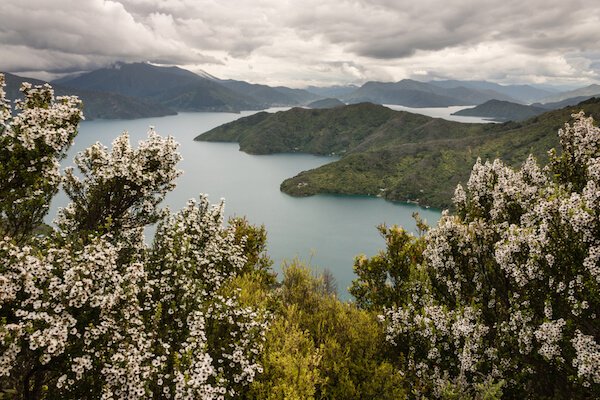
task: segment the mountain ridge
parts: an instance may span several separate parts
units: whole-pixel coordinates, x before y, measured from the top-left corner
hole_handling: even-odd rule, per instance
[[[515,100],[515,102],[522,103],[529,103],[540,100],[553,94],[552,92],[534,87],[530,85],[502,85],[487,81],[472,81],[450,80],[434,80],[427,82],[435,85],[448,88],[463,86],[464,87],[482,90],[491,90],[505,95]]]
[[[101,92],[92,90],[80,89],[76,89],[57,84],[51,83],[56,96],[76,95],[83,101],[83,109],[84,115],[87,120],[100,119],[133,119],[151,117],[158,117],[170,115],[176,115],[175,111],[163,105],[154,102],[113,93]],[[36,85],[51,84],[45,81],[31,78],[21,77],[7,72],[3,72],[6,80],[6,85],[7,98],[12,101],[23,98],[20,89],[21,85],[26,82]]]
[[[573,90],[562,92],[545,98],[540,101],[542,103],[548,103],[559,102],[567,99],[572,98],[583,96],[594,97],[600,96],[600,84],[592,84],[587,86]]]
[[[202,77],[190,71],[176,67],[163,67],[145,63],[123,63],[115,67],[99,69],[62,82],[63,86],[79,89],[88,89],[113,93],[154,101],[179,111],[230,111],[237,112],[243,109],[260,109],[261,105],[254,100],[231,90],[220,84],[216,80]]]
[[[341,97],[341,100],[351,103],[370,102],[381,104],[391,104],[412,107],[442,107],[455,106],[476,105],[495,98],[501,100],[516,101],[510,97],[490,90],[483,91],[471,89],[461,86],[449,88],[440,87],[426,82],[422,82],[409,79],[404,79],[397,82],[385,82],[369,81],[351,93]]]

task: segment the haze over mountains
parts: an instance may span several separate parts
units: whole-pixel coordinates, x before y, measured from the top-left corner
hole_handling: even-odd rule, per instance
[[[390,104],[401,105],[411,107],[440,107],[455,106],[479,104],[492,99],[496,99],[512,101],[519,101],[508,96],[489,90],[470,89],[463,86],[448,88],[441,87],[431,83],[421,82],[405,79],[395,83],[375,82],[368,82],[355,91],[342,98],[350,103],[370,102],[380,104]]]
[[[539,114],[541,109],[554,109],[574,104],[600,94],[600,84],[565,92],[555,92],[529,85],[504,85],[483,81],[438,80],[426,82],[407,79],[396,82],[368,82],[359,87],[355,85],[323,87],[310,86],[305,89],[290,88],[281,86],[276,87],[228,79],[221,79],[204,72],[195,73],[178,67],[167,67],[144,63],[117,63],[110,67],[96,70],[75,76],[68,76],[52,82],[58,95],[71,94],[80,96],[84,102],[84,113],[88,119],[102,118],[109,119],[152,117],[174,114],[178,112],[196,112],[200,111],[237,112],[244,110],[257,110],[280,106],[307,106],[311,103],[325,99],[334,99],[350,104],[366,102],[414,107],[438,107],[479,105],[495,100],[484,107],[485,111],[478,109],[466,112],[471,115],[488,117],[500,120],[516,119]],[[24,80],[40,85],[43,81],[9,75],[7,81],[9,98],[14,99],[19,95],[18,88]],[[532,107],[520,106],[534,103]],[[514,111],[507,114],[508,108]]]
[[[546,103],[557,102],[563,101],[567,99],[574,98],[586,97],[588,98],[600,94],[600,85],[596,84],[593,84],[588,86],[569,91],[559,93],[542,99],[542,103]]]

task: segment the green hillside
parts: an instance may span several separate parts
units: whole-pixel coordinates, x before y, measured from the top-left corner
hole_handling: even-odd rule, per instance
[[[493,119],[493,120],[502,122],[507,121],[521,121],[541,114],[549,110],[548,109],[531,105],[526,105],[505,101],[495,100],[491,100],[471,108],[464,109],[453,113],[453,115],[468,116],[473,116]]]
[[[252,154],[267,154],[291,152],[300,152],[324,155],[335,154],[342,154],[357,146],[384,123],[392,118],[397,112],[383,106],[365,103],[332,109],[312,109],[294,108],[288,111],[271,114],[264,112],[228,123],[198,136],[195,140],[206,141],[227,141],[240,143],[240,150]]]
[[[596,116],[600,115],[600,100],[593,100],[576,106],[548,112],[520,123],[510,122],[502,124],[465,124],[389,109],[385,107],[366,103],[325,110],[294,109],[274,114],[261,113],[226,124],[199,136],[195,140],[240,142],[240,150],[254,154],[265,154],[296,151],[306,153],[343,155],[338,161],[304,172],[282,182],[281,190],[294,196],[306,196],[321,193],[360,194],[377,195],[393,201],[414,201],[427,206],[448,207],[456,184],[466,181],[477,158],[488,159],[500,158],[512,165],[518,165],[531,153],[544,160],[548,149],[558,146],[557,131],[575,110],[583,109],[586,113]]]

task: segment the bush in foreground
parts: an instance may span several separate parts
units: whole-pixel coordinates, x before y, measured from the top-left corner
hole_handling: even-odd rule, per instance
[[[71,97],[54,98],[51,88],[23,86],[25,100],[17,105],[18,114],[13,117],[3,90],[3,78],[0,74],[0,276],[0,389],[5,397],[29,399],[48,398],[92,398],[115,399],[136,398],[219,399],[240,397],[262,369],[259,359],[269,318],[265,309],[239,304],[239,292],[228,287],[236,277],[253,271],[248,259],[260,260],[255,250],[247,246],[246,233],[261,234],[241,220],[223,227],[223,205],[211,206],[203,196],[175,214],[157,207],[180,173],[175,167],[180,158],[173,138],[163,138],[152,131],[137,149],[132,148],[126,133],[116,138],[110,150],[97,143],[76,156],[80,177],[69,168],[63,177],[58,166],[75,135],[81,116],[79,100]],[[57,229],[50,229],[44,237],[35,234],[61,181],[72,203],[58,213]],[[143,228],[158,222],[158,227],[152,246],[144,243]]]
[[[550,164],[541,168],[531,156],[517,172],[498,161],[475,164],[466,188],[457,187],[454,199],[455,215],[445,212],[437,226],[418,239],[398,228],[382,229],[388,245],[386,251],[371,259],[358,258],[354,268],[359,276],[351,290],[360,305],[381,310],[388,342],[394,346],[399,367],[405,372],[415,397],[426,396],[455,398],[496,397],[503,393],[510,398],[600,398],[600,197],[600,129],[580,112],[559,133],[563,153],[550,152]]]

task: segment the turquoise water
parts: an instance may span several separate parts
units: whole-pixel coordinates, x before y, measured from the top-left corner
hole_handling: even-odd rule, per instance
[[[178,115],[158,118],[113,121],[101,120],[83,122],[73,147],[63,165],[69,165],[77,152],[98,141],[108,146],[122,131],[128,130],[133,144],[145,138],[148,127],[152,125],[160,135],[172,135],[179,143],[183,159],[179,166],[185,173],[177,180],[177,187],[164,201],[174,210],[181,208],[188,199],[196,197],[201,193],[207,194],[212,203],[225,199],[226,215],[246,216],[253,224],[264,224],[269,235],[268,250],[275,262],[274,269],[280,273],[281,262],[297,257],[319,270],[328,268],[337,280],[340,297],[348,300],[347,288],[354,277],[352,269],[354,256],[363,253],[371,257],[385,245],[376,228],[381,223],[401,225],[414,231],[415,225],[411,215],[416,210],[431,224],[436,223],[440,215],[439,211],[408,204],[391,203],[374,197],[321,195],[305,198],[295,198],[279,192],[279,185],[286,178],[294,176],[299,172],[331,162],[334,158],[301,154],[287,154],[256,156],[240,152],[236,143],[216,143],[194,142],[193,138],[199,134],[219,125],[253,113],[243,112],[239,114],[219,113],[182,113]],[[53,208],[66,205],[66,197],[60,193],[53,204]]]

